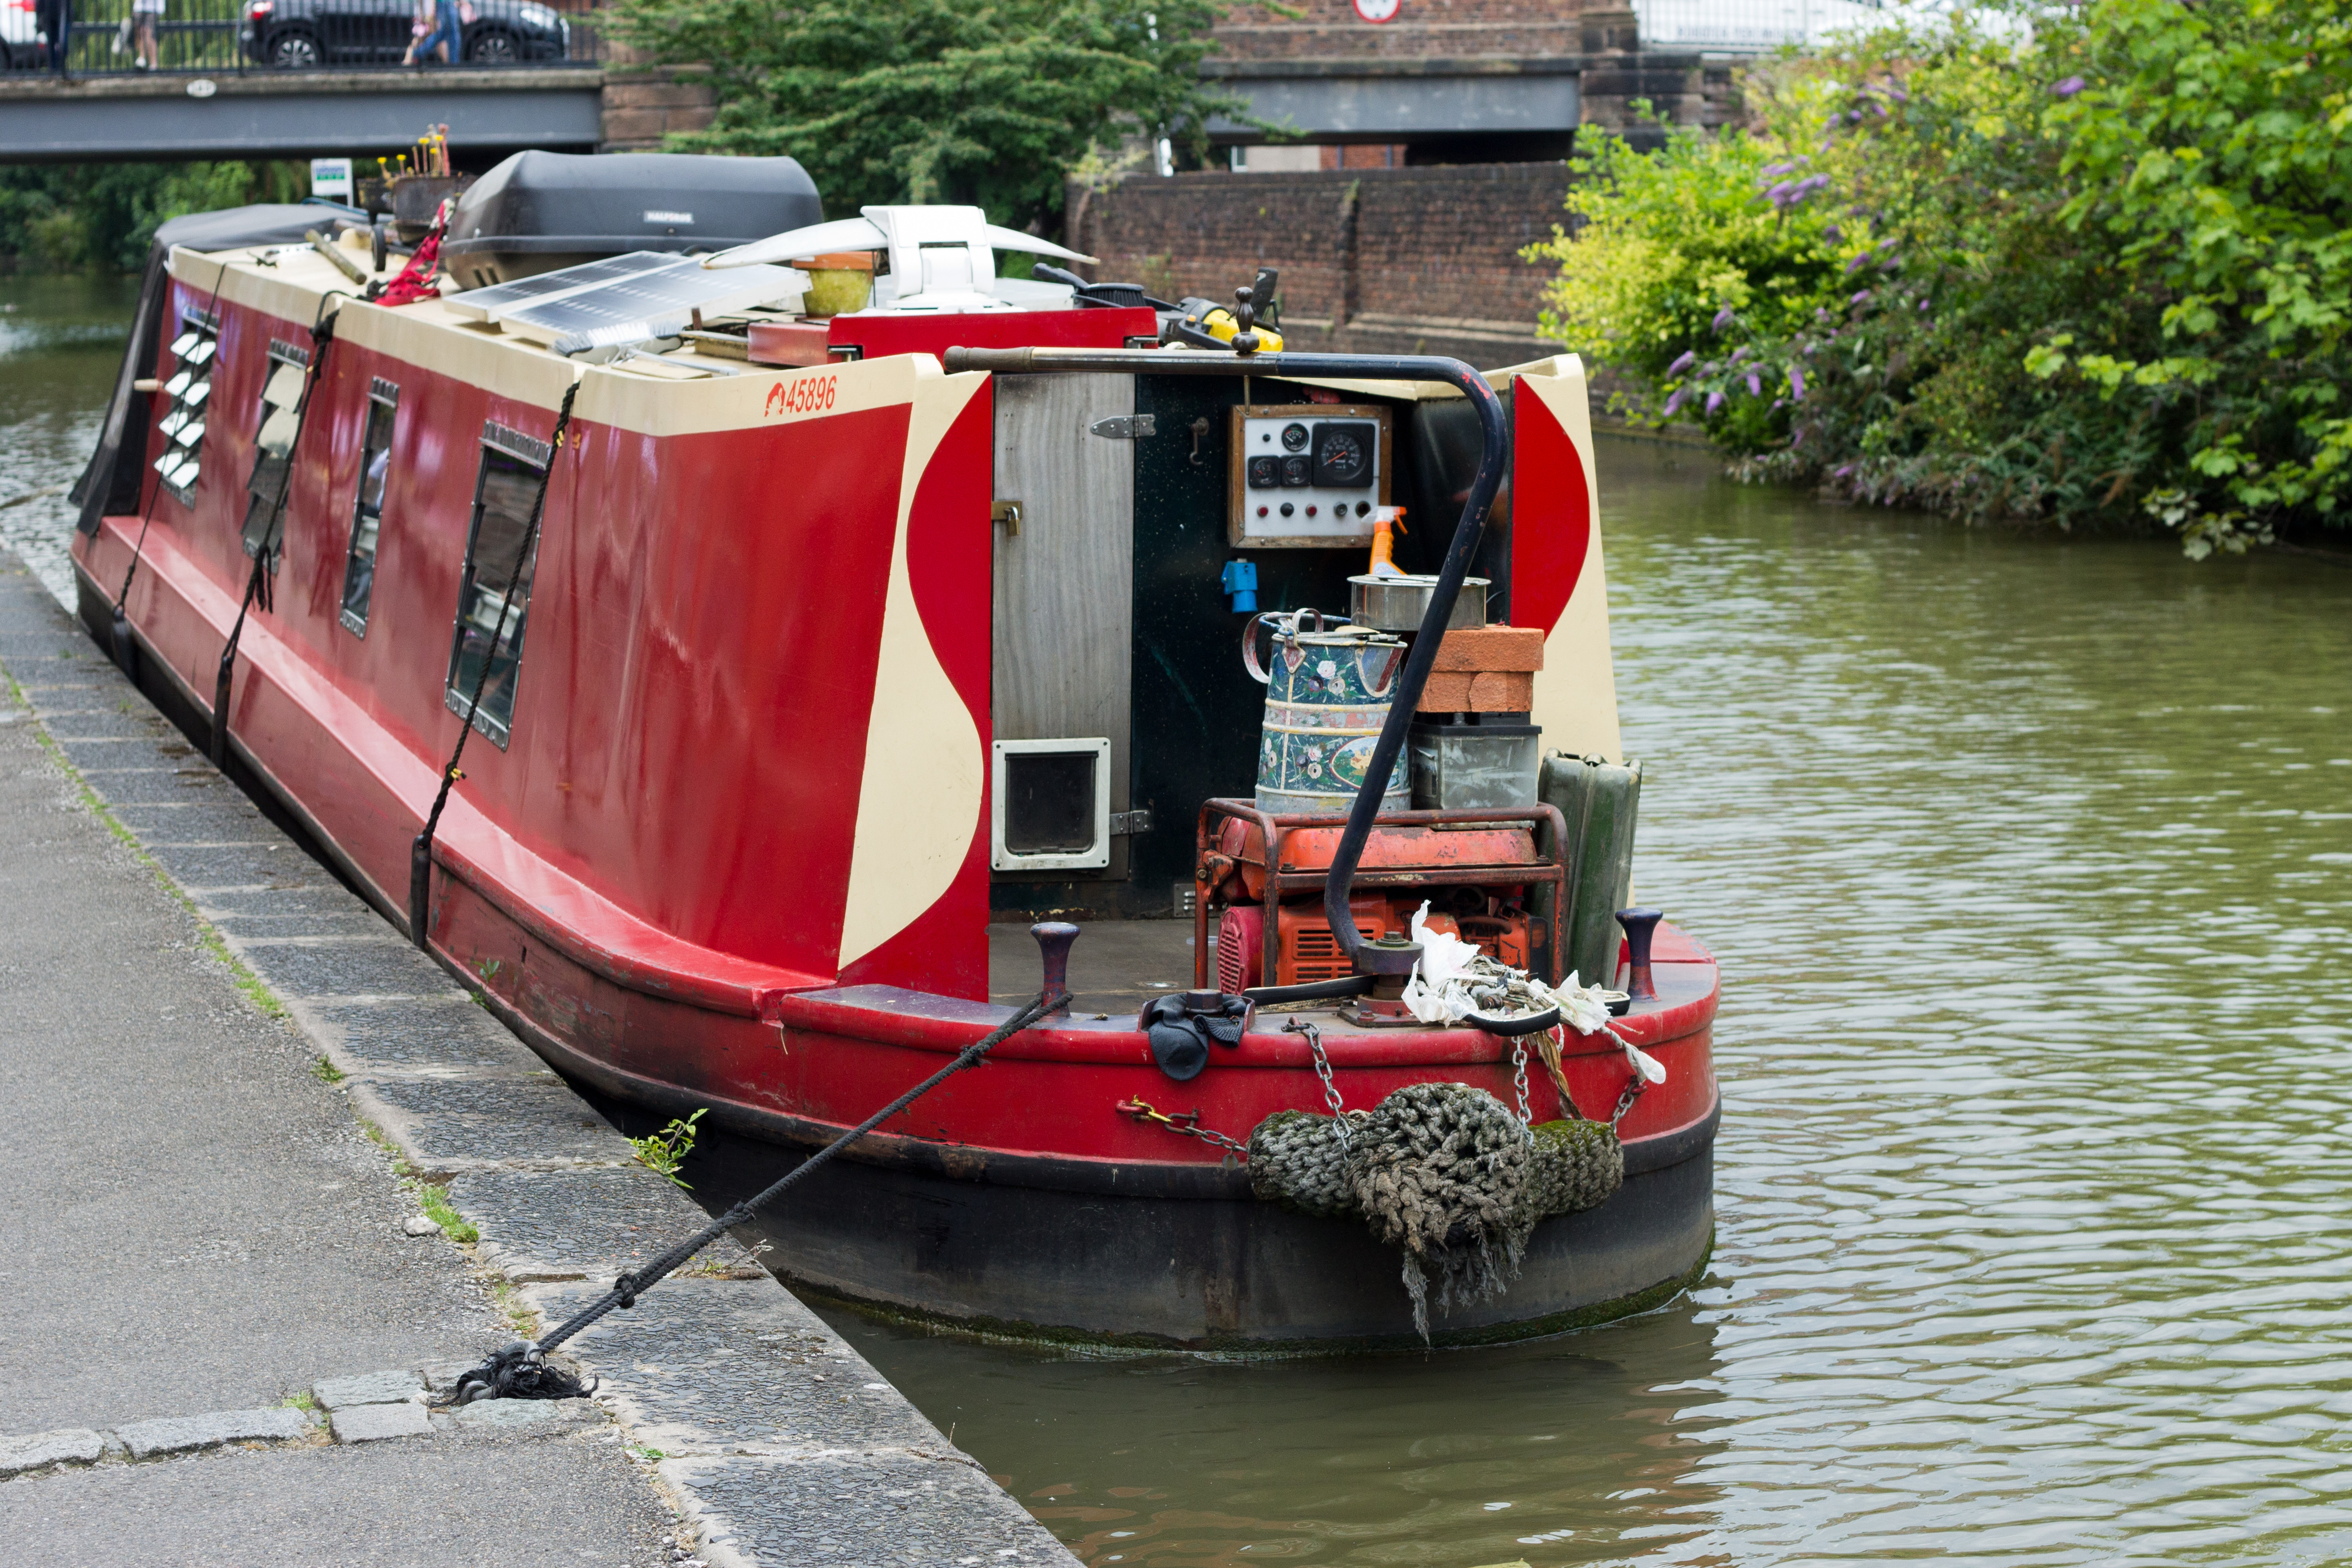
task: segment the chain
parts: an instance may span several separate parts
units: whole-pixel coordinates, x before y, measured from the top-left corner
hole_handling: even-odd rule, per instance
[[[1327,1105],[1334,1122],[1335,1131],[1343,1150],[1348,1146],[1349,1138],[1342,1100],[1335,1086],[1331,1067],[1320,1038],[1319,1028],[1309,1020],[1293,1018],[1285,1022],[1284,1032],[1305,1034],[1310,1047],[1315,1069],[1322,1086]]]
[[[1637,1068],[1633,1072],[1631,1079],[1620,1096],[1610,1119],[1610,1124],[1612,1130],[1620,1123],[1649,1085]]]
[[[1249,1153],[1246,1146],[1216,1131],[1197,1125],[1202,1113],[1199,1109],[1173,1115],[1161,1112],[1139,1098],[1117,1104],[1117,1110],[1141,1121],[1156,1122],[1179,1134],[1195,1138],[1228,1152],[1245,1162]]]
[[[1514,1037],[1512,1043],[1513,1081],[1517,1100],[1517,1114],[1523,1126],[1530,1126],[1532,1121],[1528,1085],[1527,1055],[1522,1037]]]
[[[1610,1119],[1610,1125],[1613,1131],[1650,1085],[1634,1056],[1635,1047],[1612,1027],[1604,1024],[1603,1030],[1625,1050],[1631,1075],[1629,1081],[1620,1095]]]

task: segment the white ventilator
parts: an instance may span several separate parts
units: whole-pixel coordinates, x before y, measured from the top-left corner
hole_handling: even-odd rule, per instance
[[[1091,262],[1096,258],[1030,235],[987,223],[982,208],[966,205],[868,205],[860,216],[806,226],[726,250],[703,259],[705,268],[739,268],[843,251],[882,250],[888,255],[888,274],[877,281],[875,306],[899,311],[956,312],[1031,308],[1045,302],[1040,291],[1054,291],[1055,303],[1067,303],[1068,287],[997,278],[995,252],[1000,249]]]

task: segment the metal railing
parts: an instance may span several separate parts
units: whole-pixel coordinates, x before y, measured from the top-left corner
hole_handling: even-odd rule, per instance
[[[403,68],[413,42],[437,45],[420,51],[424,69],[541,68],[601,64],[605,53],[593,0],[436,0],[450,11],[457,47],[449,48],[444,36],[418,39],[420,0],[58,0],[29,13],[0,3],[23,20],[0,33],[11,75],[59,70],[68,77],[127,75],[147,71],[196,75]],[[62,58],[48,46],[51,29],[63,33]]]
[[[1643,47],[1689,47],[1742,52],[1768,50],[1789,45],[1802,47],[1819,44],[1832,34],[1888,20],[1875,0],[1632,0]]]

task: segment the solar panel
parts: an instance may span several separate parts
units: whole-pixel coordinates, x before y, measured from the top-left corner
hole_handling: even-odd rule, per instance
[[[499,329],[569,354],[587,349],[671,335],[688,327],[695,311],[713,314],[769,302],[804,292],[806,275],[787,268],[758,266],[719,270],[704,269],[696,258],[668,258],[672,265],[579,290],[520,305],[499,317]]]
[[[680,259],[674,253],[634,252],[537,275],[486,288],[444,296],[444,304],[455,313],[493,322],[509,310],[521,304],[580,291],[598,285],[670,267]]]

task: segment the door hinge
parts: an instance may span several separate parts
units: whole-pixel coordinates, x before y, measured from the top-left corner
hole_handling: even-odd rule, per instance
[[[1147,808],[1129,811],[1111,813],[1109,832],[1114,837],[1140,835],[1152,831],[1153,826],[1151,812]]]
[[[1154,414],[1145,414],[1109,416],[1094,422],[1088,428],[1093,435],[1112,439],[1131,439],[1152,437],[1156,434]]]

